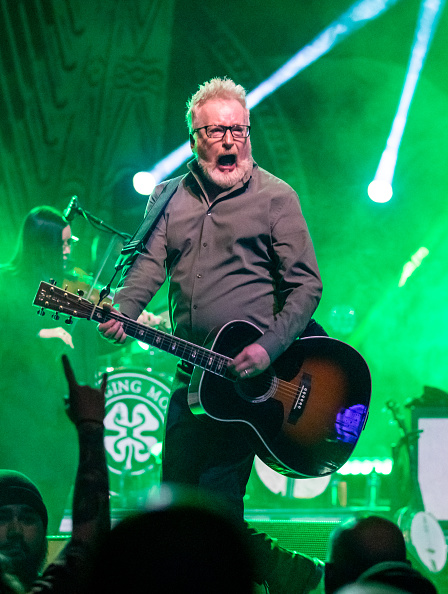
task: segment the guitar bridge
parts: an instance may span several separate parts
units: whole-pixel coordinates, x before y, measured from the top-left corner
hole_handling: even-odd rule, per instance
[[[311,375],[307,373],[303,373],[301,381],[298,387],[294,402],[289,415],[288,416],[287,422],[291,424],[296,424],[298,420],[302,414],[310,394],[311,390]]]

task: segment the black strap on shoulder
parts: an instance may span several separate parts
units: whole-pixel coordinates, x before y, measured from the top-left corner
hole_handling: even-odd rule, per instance
[[[161,216],[167,204],[176,191],[184,175],[169,180],[155,201],[151,203],[143,220],[134,235],[123,248],[115,266],[118,270],[122,269],[139,255],[146,244]]]
[[[185,175],[181,175],[168,181],[154,201],[149,206],[144,218],[131,239],[123,248],[119,256],[115,265],[115,272],[113,276],[106,287],[101,290],[99,304],[108,295],[113,281],[118,272],[121,272],[121,277],[118,286],[122,283],[125,277],[134,263],[137,257],[142,251],[155,228],[167,204],[174,194]]]

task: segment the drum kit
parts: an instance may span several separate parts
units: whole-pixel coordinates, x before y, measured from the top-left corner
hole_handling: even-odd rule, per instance
[[[106,370],[108,377],[106,396],[105,447],[110,479],[111,509],[133,509],[143,506],[147,497],[160,485],[161,456],[164,424],[171,386],[177,362],[175,357],[136,341],[130,341],[119,349],[99,357],[98,380]],[[138,321],[149,326],[168,331],[169,327],[167,311],[160,315],[144,312]]]

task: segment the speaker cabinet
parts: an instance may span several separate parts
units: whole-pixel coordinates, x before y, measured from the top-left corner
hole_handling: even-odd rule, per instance
[[[285,548],[316,557],[324,561],[326,558],[329,539],[332,532],[341,522],[341,518],[302,518],[280,519],[257,518],[253,516],[246,515],[246,519],[249,524],[258,531],[266,533],[271,537],[277,539],[279,545]]]

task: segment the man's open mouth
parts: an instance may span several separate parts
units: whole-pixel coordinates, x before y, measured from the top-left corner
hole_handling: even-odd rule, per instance
[[[236,155],[232,154],[228,154],[226,155],[221,155],[218,159],[218,167],[222,170],[224,170],[229,171],[234,169],[236,165]]]

